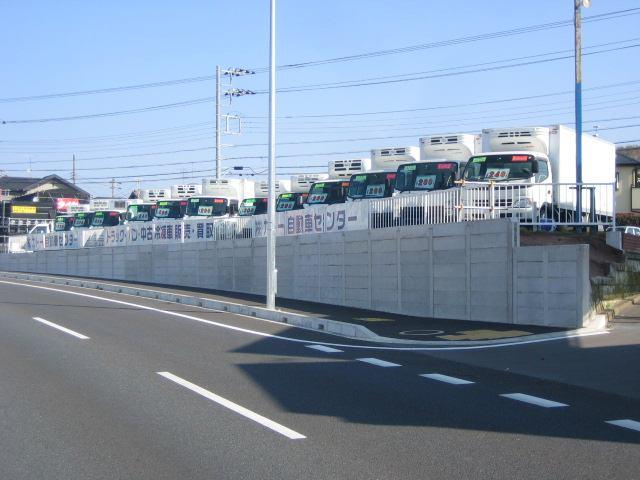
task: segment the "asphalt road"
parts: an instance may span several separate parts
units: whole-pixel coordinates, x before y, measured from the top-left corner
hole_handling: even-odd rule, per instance
[[[0,479],[455,479],[639,478],[640,462],[640,424],[626,421],[617,426],[606,421],[640,420],[640,402],[633,392],[575,378],[543,374],[550,369],[520,359],[555,351],[557,361],[583,352],[581,346],[552,342],[530,346],[516,346],[491,350],[426,352],[380,348],[252,318],[87,289],[1,281],[0,290]],[[616,356],[597,355],[592,348],[583,369]],[[617,376],[629,381],[617,367],[607,372],[613,385]],[[509,362],[516,370],[500,368]]]

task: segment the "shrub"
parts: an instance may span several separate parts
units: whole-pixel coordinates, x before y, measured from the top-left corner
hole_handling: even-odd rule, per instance
[[[623,226],[640,226],[640,213],[628,212],[625,212],[616,214],[616,225]]]

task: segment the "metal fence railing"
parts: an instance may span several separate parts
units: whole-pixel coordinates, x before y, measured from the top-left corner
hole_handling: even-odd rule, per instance
[[[603,229],[615,225],[615,184],[596,183],[588,184],[504,184],[493,182],[484,184],[463,183],[459,188],[415,194],[402,194],[389,198],[356,201],[333,205],[319,205],[296,211],[277,213],[277,234],[281,236],[311,233],[322,233],[473,221],[501,218],[512,218],[533,227],[553,228],[557,226],[586,225]],[[9,236],[5,249],[10,252],[76,248],[107,247],[133,245],[180,243],[266,237],[268,227],[267,214],[247,217],[210,218],[179,220],[161,220],[149,222],[132,222],[126,225],[93,229],[83,229],[49,234]],[[576,216],[576,206],[578,194],[582,200],[582,218],[580,222]]]

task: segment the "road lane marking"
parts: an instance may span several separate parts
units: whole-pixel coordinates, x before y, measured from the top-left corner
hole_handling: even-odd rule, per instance
[[[418,376],[451,384],[458,385],[469,384],[473,384],[474,382],[454,377],[446,375],[435,373],[429,374],[421,374]]]
[[[309,340],[286,337],[233,326],[184,314],[130,302],[62,289],[28,284],[12,281],[0,280],[0,284],[5,284],[68,294],[138,308],[142,310],[152,311],[232,330],[263,337],[298,343],[309,343]],[[574,338],[608,334],[608,331],[589,332],[544,339],[529,340],[516,343],[506,343],[486,345],[442,347],[396,347],[372,345],[345,344],[328,342],[323,342],[323,345],[335,347],[371,350],[394,351],[451,351],[484,349],[508,347]],[[242,314],[233,313],[230,315],[248,317]],[[144,298],[149,301],[158,301],[150,298]],[[85,287],[70,286],[74,288],[89,288]],[[251,316],[252,320],[261,320]],[[117,294],[114,292],[103,292],[110,293]]]
[[[521,393],[512,393],[510,394],[501,394],[500,396],[507,398],[539,406],[546,408],[551,408],[566,407],[570,405],[541,398]]]
[[[313,344],[315,345],[306,345],[307,348],[313,349],[327,353],[336,353],[343,352],[343,350],[341,350],[323,345],[317,345]]]
[[[31,317],[35,320],[41,323],[49,326],[56,329],[83,340],[89,339],[90,337],[84,335],[64,327],[44,319],[39,317]]]
[[[291,439],[305,439],[305,436],[265,417],[237,404],[218,395],[169,372],[156,372],[160,375],[204,397],[241,415]]]
[[[374,358],[359,358],[355,360],[357,360],[366,363],[382,367],[400,367],[401,365],[394,363]]]
[[[633,430],[640,432],[640,422],[629,419],[623,419],[619,420],[615,420],[605,421],[605,423]]]

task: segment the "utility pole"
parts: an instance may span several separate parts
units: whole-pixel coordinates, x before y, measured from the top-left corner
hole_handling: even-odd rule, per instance
[[[215,121],[216,135],[215,158],[216,178],[222,177],[222,158],[221,151],[222,147],[221,140],[222,133],[221,128],[222,119],[221,110],[222,84],[221,81],[223,75],[231,77],[229,78],[253,74],[256,72],[241,68],[235,68],[224,70],[218,65],[216,69],[216,117]],[[224,96],[231,98],[255,94],[255,92],[249,90],[232,88],[224,92]],[[230,115],[225,115],[227,123]]]
[[[275,130],[276,90],[276,69],[275,65],[276,59],[276,38],[275,34],[276,26],[275,20],[276,10],[276,0],[270,0],[270,48],[269,79],[269,157],[268,180],[269,184],[268,193],[268,225],[267,248],[267,278],[266,309],[275,310],[275,298],[277,291],[276,246],[276,223],[275,200],[275,182],[276,178],[275,151],[276,134]]]
[[[574,0],[574,22],[575,44],[575,114],[576,138],[576,223],[582,223],[582,63],[581,40],[581,7],[590,8],[590,0]]]
[[[115,194],[116,182],[115,178],[112,178],[111,181],[111,198],[115,198]]]
[[[76,182],[76,161],[75,154],[73,154],[72,161],[72,182],[75,186]]]

